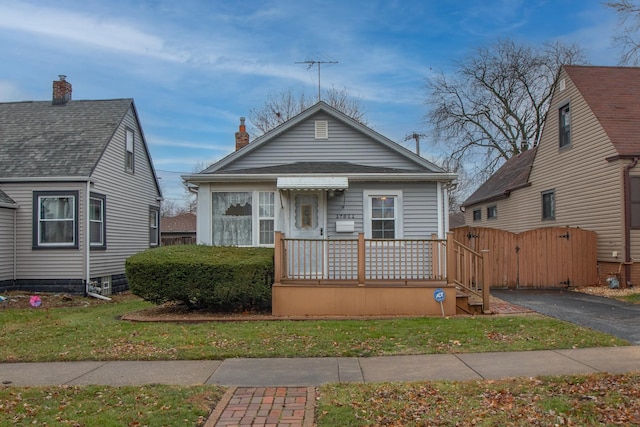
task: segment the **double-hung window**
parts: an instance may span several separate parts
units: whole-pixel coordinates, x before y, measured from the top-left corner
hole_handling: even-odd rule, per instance
[[[402,191],[365,191],[364,194],[366,210],[365,211],[365,237],[375,239],[398,239],[402,238]]]
[[[57,192],[45,191],[39,192],[37,191],[33,193],[33,248],[78,248],[78,225],[77,221],[78,217],[78,191],[63,191]]]
[[[475,209],[477,210],[473,210],[473,221],[481,221],[482,217],[482,213],[481,209]]]
[[[159,229],[160,229],[159,225],[160,213],[159,208],[153,206],[149,207],[149,244],[151,247],[159,245]]]
[[[555,192],[556,191],[552,190],[542,192],[542,220],[555,220]]]
[[[570,107],[568,103],[559,109],[559,147],[563,148],[567,147],[571,145],[571,122]]]
[[[89,218],[90,226],[90,242],[91,248],[106,248],[106,232],[105,209],[105,204],[106,200],[105,196],[93,193],[91,193],[90,202]]]
[[[274,242],[275,218],[275,193],[271,191],[244,191],[240,192],[228,191],[212,192],[212,242],[214,246],[272,246]]]
[[[274,245],[275,209],[275,192],[258,192],[259,202],[259,245]]]
[[[125,171],[130,173],[134,173],[134,168],[135,160],[134,155],[135,135],[133,129],[125,128]]]
[[[496,205],[492,205],[492,206],[487,207],[487,219],[496,219],[497,217],[497,207]]]

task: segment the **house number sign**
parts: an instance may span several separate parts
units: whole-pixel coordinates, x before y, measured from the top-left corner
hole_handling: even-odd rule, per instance
[[[355,214],[336,214],[336,219],[355,219]]]

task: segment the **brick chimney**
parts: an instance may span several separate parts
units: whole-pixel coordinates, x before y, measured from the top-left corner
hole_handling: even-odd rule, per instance
[[[245,117],[240,117],[239,131],[235,133],[236,151],[248,145],[249,143],[249,135],[246,131],[245,121]]]
[[[66,103],[71,100],[72,88],[71,84],[66,81],[66,75],[59,75],[59,80],[53,82],[53,92],[52,105],[62,105]]]

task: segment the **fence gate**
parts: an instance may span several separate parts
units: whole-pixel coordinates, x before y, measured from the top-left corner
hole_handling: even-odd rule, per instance
[[[503,288],[560,288],[592,285],[598,282],[597,267],[596,233],[578,228],[564,227],[541,228],[518,233],[514,233],[497,229],[465,226],[453,229],[454,239],[477,252],[489,250],[483,254],[491,286]]]

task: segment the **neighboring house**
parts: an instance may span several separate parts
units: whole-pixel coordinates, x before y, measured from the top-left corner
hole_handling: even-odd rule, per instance
[[[464,212],[452,212],[454,213],[449,213],[449,228],[452,229],[464,226],[466,225]]]
[[[597,232],[597,252],[600,280],[620,270],[623,282],[640,284],[640,264],[633,264],[634,259],[640,261],[640,161],[640,68],[622,67],[564,66],[561,70],[552,98],[544,129],[538,146],[510,160],[463,203],[467,225],[497,228],[515,232],[544,227],[578,227]]]
[[[71,83],[62,76],[53,83],[53,101],[36,101],[0,103],[0,244],[0,290],[15,290],[81,293],[97,289],[89,288],[90,281],[96,282],[101,292],[121,291],[127,288],[124,265],[126,258],[137,252],[159,244],[159,218],[161,193],[133,100],[129,99],[71,101]]]
[[[163,245],[192,244],[196,242],[196,215],[188,212],[169,217],[161,217],[160,221],[161,243]]]
[[[242,117],[240,128],[236,135],[236,151],[199,173],[183,177],[198,188],[197,221],[197,243],[212,245],[274,246],[274,230],[293,238],[343,238],[363,232],[365,237],[390,239],[444,237],[448,227],[448,187],[455,176],[345,115],[322,101],[250,143]]]

